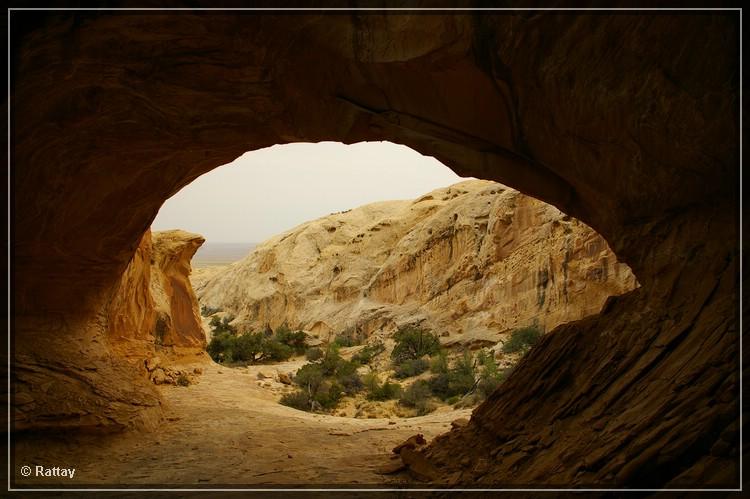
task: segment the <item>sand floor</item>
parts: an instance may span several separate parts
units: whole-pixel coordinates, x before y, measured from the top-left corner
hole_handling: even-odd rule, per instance
[[[421,433],[429,440],[450,429],[450,421],[470,415],[471,410],[442,410],[423,417],[382,419],[358,419],[306,413],[278,404],[278,393],[259,384],[257,370],[277,369],[284,372],[300,367],[295,363],[235,369],[204,362],[200,364],[204,371],[197,384],[187,387],[159,386],[164,398],[166,420],[155,431],[132,431],[115,435],[79,438],[77,442],[25,439],[15,445],[15,482],[20,488],[29,484],[47,485],[116,487],[120,485],[171,486],[307,485],[316,487],[341,485],[396,484],[408,481],[405,475],[379,475],[376,469],[389,462],[392,448],[414,434]],[[55,477],[23,478],[19,472],[21,465],[76,468],[74,478]]]

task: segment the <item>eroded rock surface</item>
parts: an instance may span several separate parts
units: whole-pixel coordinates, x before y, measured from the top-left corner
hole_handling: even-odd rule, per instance
[[[204,240],[201,236],[178,230],[152,233],[149,229],[143,236],[108,305],[104,344],[94,341],[85,348],[74,343],[65,344],[66,337],[56,338],[58,349],[49,350],[50,345],[41,346],[33,355],[48,355],[47,361],[29,360],[26,365],[24,356],[17,357],[17,370],[15,420],[17,429],[36,427],[84,427],[90,430],[108,430],[143,424],[151,426],[160,419],[160,397],[145,380],[160,384],[175,381],[179,375],[163,376],[170,371],[168,357],[181,351],[200,352],[205,348],[206,340],[198,310],[197,301],[189,281],[190,259]],[[27,414],[58,404],[63,408],[56,416],[42,422]],[[97,395],[113,399],[108,407],[102,411]],[[96,386],[95,396],[86,397],[85,385],[89,383]],[[164,366],[159,367],[161,360],[157,355],[157,350],[164,352]],[[73,353],[68,364],[66,353],[78,347],[77,355]],[[63,352],[62,358],[52,358],[56,353]],[[100,375],[107,376],[106,380],[96,381]],[[71,384],[69,376],[78,380]],[[161,376],[153,374],[161,369]]]
[[[153,265],[159,269],[150,283],[150,291],[155,303],[156,319],[154,330],[155,344],[162,346],[189,347],[205,348],[206,339],[196,297],[189,279],[191,271],[190,261],[197,250],[205,240],[202,236],[179,230],[153,232]]]
[[[636,280],[626,265],[619,263],[603,239],[592,230],[553,207],[494,182],[471,180],[430,192],[414,200],[380,202],[333,214],[301,225],[262,244],[245,258],[196,286],[201,303],[236,317],[234,324],[244,330],[262,331],[269,324],[273,329],[284,323],[294,329],[303,329],[324,339],[352,327],[366,335],[391,333],[401,324],[418,323],[441,334],[446,343],[494,345],[510,329],[535,324],[545,330],[598,312],[607,297],[634,289]]]

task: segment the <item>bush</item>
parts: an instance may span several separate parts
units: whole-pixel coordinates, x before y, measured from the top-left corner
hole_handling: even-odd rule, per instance
[[[448,361],[445,352],[441,349],[438,354],[432,357],[430,364],[430,369],[433,373],[438,374],[448,373]]]
[[[333,343],[340,347],[348,347],[360,345],[364,343],[367,338],[365,334],[361,330],[355,329],[350,327],[335,336]]]
[[[396,366],[394,376],[399,379],[402,379],[416,376],[428,370],[429,366],[429,362],[424,358],[420,358],[418,359],[409,359]]]
[[[306,340],[306,334],[302,331],[298,331],[292,332],[286,325],[282,325],[275,331],[276,340],[281,343],[290,347],[296,355],[302,355],[305,351],[307,347]]]
[[[418,380],[407,388],[402,394],[399,400],[400,404],[406,407],[415,408],[418,415],[425,415],[435,410],[435,406],[430,399],[432,395],[428,382],[424,380]]]
[[[324,380],[323,370],[319,364],[306,364],[298,370],[293,380],[295,384],[304,389],[311,395],[315,395],[319,389]]]
[[[349,395],[353,395],[361,391],[364,387],[363,381],[359,375],[355,371],[351,373],[341,373],[337,375],[336,380],[341,386],[345,394]]]
[[[261,333],[246,333],[234,338],[234,344],[232,348],[233,354],[233,360],[238,361],[244,361],[255,362],[262,359],[264,356],[264,339]]]
[[[230,323],[234,320],[234,316],[225,316],[222,320],[217,316],[213,316],[209,324],[211,328],[213,334],[227,333],[236,334],[236,329]]]
[[[461,397],[457,395],[455,395],[445,400],[446,403],[450,405],[454,405],[455,404],[459,401]]]
[[[384,351],[385,347],[383,343],[379,341],[366,346],[352,357],[352,361],[365,365],[370,363],[374,357],[378,355]]]
[[[418,359],[424,356],[429,356],[440,353],[441,347],[437,335],[421,329],[410,326],[406,326],[399,329],[394,336],[396,344],[391,354],[391,358],[396,365],[402,364],[405,361]]]
[[[338,383],[334,381],[327,382],[314,398],[313,409],[323,409],[330,410],[335,408],[342,397],[343,389]],[[319,407],[315,407],[316,403]]]
[[[211,357],[216,362],[221,362],[227,360],[232,360],[233,355],[232,350],[235,340],[232,334],[226,333],[221,333],[217,334],[214,334],[207,346],[207,351]]]
[[[504,380],[507,374],[505,370],[500,370],[495,361],[494,355],[490,352],[482,350],[477,356],[477,362],[481,368],[480,378],[477,384],[477,389],[482,398],[487,398],[491,393],[495,391]]]
[[[281,404],[300,410],[307,411],[311,411],[312,408],[311,399],[308,393],[298,389],[297,391],[285,394],[281,397],[280,402]]]
[[[289,359],[294,353],[302,351],[306,348],[304,331],[291,332],[285,327],[279,328],[276,334],[268,335],[267,331],[256,333],[249,332],[236,336],[235,328],[229,324],[230,318],[226,317],[220,321],[215,315],[211,321],[214,331],[214,335],[206,350],[215,362],[249,362],[254,363],[266,361],[281,361]]]
[[[437,374],[429,380],[429,384],[430,388],[435,395],[444,400],[448,399],[454,396],[463,396],[474,388],[475,382],[475,372],[471,355],[467,350],[463,356],[456,360],[453,366],[446,372]]]
[[[273,338],[267,338],[263,341],[262,348],[262,357],[257,360],[283,361],[289,359],[294,353],[293,348]]]
[[[527,327],[521,328],[514,330],[511,334],[511,338],[503,345],[502,349],[504,353],[508,353],[525,352],[529,350],[531,346],[539,340],[542,334],[538,327],[534,326]]]
[[[356,371],[356,365],[339,357],[337,346],[331,345],[326,352],[325,356],[318,362],[312,362],[304,365],[297,372],[293,381],[299,387],[298,391],[303,393],[288,394],[282,397],[281,403],[299,409],[309,411],[333,410],[345,394],[350,395],[355,393],[362,389],[363,383]]]
[[[368,400],[377,401],[383,401],[398,398],[401,392],[401,386],[397,383],[392,383],[388,380],[381,384],[376,373],[372,372],[365,377],[364,383],[368,391],[367,398]]]
[[[311,347],[305,352],[305,356],[308,361],[316,361],[320,359],[325,355],[322,349],[318,347]]]

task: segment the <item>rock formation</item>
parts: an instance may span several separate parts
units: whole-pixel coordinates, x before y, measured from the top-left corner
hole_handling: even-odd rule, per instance
[[[132,367],[113,365],[106,355],[89,357],[84,349],[82,361],[59,365],[59,361],[51,363],[58,366],[59,372],[39,366],[30,366],[16,385],[16,428],[21,429],[32,425],[36,427],[41,423],[27,418],[28,411],[36,409],[58,396],[63,397],[79,396],[76,385],[71,386],[65,376],[81,376],[85,380],[102,372],[113,372],[107,381],[98,383],[98,388],[104,392],[110,389],[114,397],[122,387],[118,385],[116,376],[131,377],[134,370],[147,379],[156,366],[148,366],[165,347],[172,351],[184,348],[201,351],[207,343],[198,311],[197,301],[189,281],[190,259],[204,240],[201,236],[178,230],[152,233],[149,229],[144,235],[108,306],[106,347],[114,354]],[[96,405],[95,399],[76,402],[68,401],[65,406],[70,412],[50,421],[48,426],[57,428],[66,426],[96,428],[112,425],[123,426],[135,423],[143,417],[140,410],[130,410],[132,403],[155,409],[147,418],[149,426],[158,420],[159,399],[151,387],[136,379],[130,391],[118,396],[107,410],[102,412]],[[124,419],[125,423],[116,423],[117,419]],[[91,362],[86,366],[85,358]]]
[[[739,487],[739,302],[739,17],[736,12],[627,13],[533,11],[420,15],[369,13],[258,15],[152,12],[129,15],[113,12],[13,11],[9,15],[11,137],[13,178],[13,400],[18,430],[56,426],[125,428],[150,415],[158,401],[141,374],[114,352],[108,326],[112,297],[161,203],[201,174],[255,149],[286,142],[388,140],[436,157],[461,175],[498,181],[547,202],[595,229],[636,276],[642,287],[608,302],[599,315],[561,326],[546,335],[498,392],[477,409],[469,425],[430,447],[427,457],[466,480],[474,473],[482,483],[553,483],[631,486],[706,485]]]
[[[133,356],[139,359],[154,353],[155,347],[191,347],[200,349],[205,347],[206,340],[196,298],[189,280],[191,270],[190,261],[195,252],[205,240],[202,236],[179,230],[153,232],[149,230],[145,233],[134,256],[123,275],[120,285],[110,305],[109,326],[110,337]]]
[[[203,329],[197,301],[189,277],[191,270],[190,261],[201,244],[205,241],[203,237],[180,230],[153,232],[153,248],[152,265],[159,269],[150,283],[150,290],[155,302],[156,319],[153,332],[156,345],[165,346],[205,348],[206,338]]]
[[[244,329],[260,331],[268,324],[274,329],[283,323],[324,338],[354,327],[368,336],[377,331],[393,332],[400,324],[419,323],[441,334],[446,342],[497,344],[501,334],[515,327],[537,324],[544,330],[598,312],[607,297],[634,289],[636,281],[626,265],[618,263],[604,240],[589,228],[551,206],[491,181],[472,180],[434,191],[412,201],[389,201],[371,204],[311,221],[264,242],[246,257],[195,287],[201,302],[236,317],[234,323]]]

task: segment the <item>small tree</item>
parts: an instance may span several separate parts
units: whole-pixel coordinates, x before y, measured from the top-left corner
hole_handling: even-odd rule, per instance
[[[352,357],[352,362],[357,362],[363,365],[368,364],[372,361],[373,358],[381,353],[385,350],[385,346],[380,340],[374,343],[366,346]]]
[[[316,361],[320,359],[325,355],[322,349],[318,347],[311,347],[305,352],[305,356],[308,361]]]
[[[255,362],[260,360],[264,357],[263,338],[261,333],[254,333],[248,332],[241,335],[235,339],[235,343],[233,351],[234,360],[239,361],[244,361]]]
[[[232,360],[233,353],[232,353],[235,343],[234,335],[225,332],[221,333],[215,334],[207,346],[207,351],[211,357],[216,362],[223,362]]]
[[[298,331],[292,332],[285,324],[276,329],[275,334],[276,340],[292,348],[295,354],[300,355],[304,353],[307,347],[306,336],[303,331]]]
[[[416,409],[418,415],[425,415],[435,410],[435,406],[431,400],[432,394],[428,382],[424,380],[418,380],[410,385],[402,394],[399,400],[399,404]]]
[[[448,363],[447,357],[445,351],[441,349],[438,354],[432,357],[430,367],[431,371],[436,374],[442,374],[447,373],[449,368]]]
[[[475,372],[473,359],[469,351],[465,351],[463,355],[456,360],[451,368],[430,378],[429,383],[430,388],[434,394],[444,400],[449,399],[454,396],[463,396],[472,390],[475,385]]]
[[[394,336],[396,343],[391,355],[394,364],[398,365],[407,360],[414,360],[424,356],[428,356],[436,354],[440,351],[440,343],[437,335],[419,328],[408,326],[400,327]]]
[[[417,359],[409,359],[396,366],[394,376],[399,379],[402,379],[416,376],[428,370],[430,365],[428,361],[424,358],[419,358]]]
[[[333,342],[340,347],[348,347],[360,345],[366,340],[366,335],[358,328],[349,327],[342,331],[341,333],[337,334]]]
[[[537,326],[530,326],[514,330],[511,334],[511,338],[503,345],[502,349],[504,353],[526,352],[541,338],[542,333]]]
[[[225,332],[235,334],[236,330],[230,323],[234,320],[234,316],[226,316],[220,320],[218,316],[214,315],[211,320],[209,324],[212,330],[213,334],[216,334]]]
[[[481,350],[477,356],[477,363],[480,367],[481,371],[477,385],[477,390],[483,398],[487,398],[491,393],[495,391],[506,377],[505,371],[500,370],[492,353]]]

